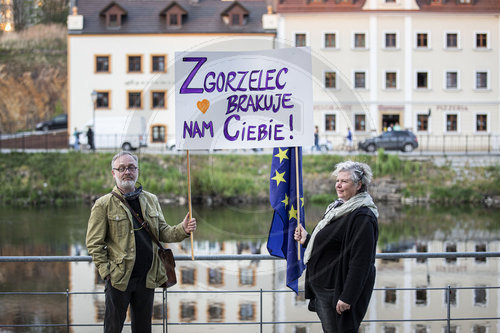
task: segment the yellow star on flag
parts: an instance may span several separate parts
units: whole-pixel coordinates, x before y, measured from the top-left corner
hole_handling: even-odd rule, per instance
[[[292,220],[290,219],[295,218],[297,221],[297,212],[293,206],[292,204],[290,211],[289,209],[289,220]]]
[[[287,195],[285,192],[285,199],[281,201],[281,202],[285,204],[285,207],[289,205],[288,204],[289,200]]]
[[[304,198],[302,198],[304,197],[300,198],[302,205],[301,203],[301,207],[304,207]]]
[[[285,149],[284,151],[279,148],[277,149],[279,149],[279,153],[273,156],[281,158],[280,159],[280,163],[282,163],[283,159],[288,159],[287,153],[288,149]]]
[[[272,179],[276,181],[277,182],[277,186],[279,186],[280,182],[282,182],[286,183],[285,179],[284,178],[285,170],[283,173],[279,173],[276,169],[276,175],[270,179]]]

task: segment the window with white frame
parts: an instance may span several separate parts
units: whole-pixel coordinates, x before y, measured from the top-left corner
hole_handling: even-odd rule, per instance
[[[476,33],[475,36],[475,47],[479,49],[483,49],[488,48],[488,34],[483,32],[479,33]]]
[[[304,33],[296,33],[295,36],[295,46],[298,47],[302,47],[306,46],[306,34]]]
[[[474,290],[474,305],[477,306],[482,306],[486,305],[487,301],[487,291],[485,287],[486,286],[477,286]]]
[[[476,325],[478,324],[474,325],[471,332],[474,333],[487,333],[487,330],[486,326],[482,325]],[[464,1],[466,0],[462,0],[460,1]]]
[[[337,48],[337,34],[335,33],[325,33],[324,36],[324,48]]]
[[[397,87],[397,72],[389,71],[385,73],[385,88],[388,89],[396,89]]]
[[[456,114],[447,114],[446,117],[446,131],[449,132],[457,132],[458,130],[458,115]],[[447,258],[447,262],[454,261],[456,261],[456,258],[454,259]],[[448,248],[450,245],[448,246],[447,247],[447,252],[456,252],[456,244],[455,246],[455,250],[453,251],[448,251]]]
[[[385,33],[385,48],[397,48],[397,37],[396,33]]]
[[[417,243],[416,246],[416,252],[419,253],[427,253],[428,251],[428,245],[424,243]],[[426,259],[428,258],[420,257],[416,259],[417,264],[418,263],[424,263],[428,260]],[[426,114],[425,116],[427,116]]]
[[[445,289],[444,294],[444,304],[447,305],[448,303],[453,306],[456,306],[457,302],[457,289],[455,288],[448,288],[450,289]]]
[[[428,83],[428,72],[424,71],[418,71],[416,74],[416,88],[419,89],[427,89],[429,88]]]
[[[415,333],[428,333],[428,330],[426,326],[421,324],[417,324],[415,327]]]
[[[476,81],[475,85],[476,89],[488,89],[488,72],[484,71],[477,71],[475,77],[476,77]]]
[[[354,74],[354,88],[357,89],[365,89],[366,87],[366,72],[362,71],[355,71]]]
[[[457,244],[455,243],[447,243],[445,247],[445,252],[448,252],[453,253],[457,252]],[[455,256],[454,258],[450,257],[445,259],[446,263],[455,263],[457,262],[457,258]],[[450,119],[454,118],[456,124],[456,119],[456,115],[447,115],[448,116],[452,117],[446,119]]]
[[[327,131],[336,131],[336,114],[326,114],[325,117],[325,125],[324,130]]]
[[[395,326],[383,326],[383,333],[396,333],[397,331]]]
[[[366,34],[364,33],[354,33],[354,48],[360,49],[363,48],[363,49],[366,48]]]
[[[417,131],[428,131],[429,115],[427,114],[418,114],[417,117]]]
[[[324,80],[325,88],[337,88],[336,72],[330,71],[326,72],[325,71]]]
[[[458,34],[456,33],[446,33],[446,48],[451,49],[456,49],[459,47],[458,42]]]
[[[301,326],[298,325],[294,326],[294,328],[293,333],[308,333],[309,331],[307,326]]]
[[[427,33],[421,32],[423,33],[417,33],[416,36],[416,48],[429,48],[429,37],[428,33]]]
[[[366,131],[366,115],[364,114],[355,114],[354,119],[354,127],[355,131]]]
[[[420,288],[416,289],[415,294],[415,301],[416,305],[427,305],[427,291],[424,286]]]
[[[392,287],[386,287],[385,290],[384,303],[391,304],[396,304],[397,298],[396,290],[394,286],[390,286]]]
[[[456,71],[447,71],[446,74],[446,89],[458,89],[458,72]]]
[[[475,252],[487,252],[487,247],[486,243],[478,243],[480,244],[475,244]],[[485,263],[487,260],[487,258],[485,257],[475,257],[475,262],[478,263]]]
[[[476,114],[476,131],[479,132],[487,132],[488,128],[487,128],[488,123],[487,119],[488,120],[487,114]]]

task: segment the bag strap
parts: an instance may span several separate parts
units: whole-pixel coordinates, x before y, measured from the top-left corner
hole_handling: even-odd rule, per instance
[[[113,191],[110,193],[113,195],[121,201],[129,210],[133,216],[137,219],[140,224],[140,226],[144,228],[149,234],[152,240],[157,244],[160,249],[164,250],[164,249],[162,245],[157,238],[152,232],[149,227],[148,223],[143,220],[138,213],[135,212],[128,202],[115,192]]]

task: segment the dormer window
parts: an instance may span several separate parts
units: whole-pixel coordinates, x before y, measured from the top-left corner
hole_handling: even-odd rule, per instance
[[[109,15],[109,26],[112,27],[116,27],[120,26],[120,24],[118,20],[118,15],[114,14],[110,14],[112,15]]]
[[[123,18],[127,15],[127,11],[121,7],[121,6],[114,2],[111,2],[110,4],[103,9],[100,13],[100,15],[105,17],[105,24],[107,28],[120,28],[123,22]]]
[[[231,25],[241,25],[242,19],[241,20],[241,15],[239,14],[232,14]]]
[[[179,19],[179,15],[177,14],[170,14],[169,17],[168,25],[172,26],[173,25],[177,26],[177,24],[178,26],[180,21]]]
[[[165,18],[165,22],[168,28],[180,28],[182,25],[183,17],[188,15],[187,11],[176,2],[174,1],[168,6],[163,10],[160,12],[160,16],[166,17]]]
[[[237,27],[245,25],[248,18],[249,12],[241,5],[236,1],[226,9],[221,15],[222,19],[225,24],[230,26]]]

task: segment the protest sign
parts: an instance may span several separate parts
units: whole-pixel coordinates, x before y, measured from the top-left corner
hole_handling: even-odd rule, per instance
[[[175,71],[176,143],[177,149],[221,149],[260,148],[313,145],[311,54],[309,48],[289,48],[282,49],[242,52],[186,52],[176,53]]]

